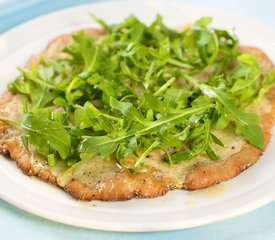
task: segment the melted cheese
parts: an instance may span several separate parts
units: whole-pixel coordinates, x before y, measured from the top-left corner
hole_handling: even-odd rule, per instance
[[[0,113],[2,117],[3,116],[7,117],[11,119],[20,121],[22,117],[23,109],[23,98],[25,98],[21,95],[17,94],[18,95],[13,96],[10,102],[7,104],[5,108],[1,109]]]
[[[258,101],[255,103],[251,105],[250,105],[246,108],[246,112],[253,113],[259,115],[260,115],[271,112],[272,108],[272,106],[265,96],[259,101]]]
[[[110,178],[121,171],[121,170],[118,166],[114,160],[105,159],[101,157],[96,156],[89,159],[80,162],[67,171],[64,172],[58,179],[58,184],[61,186],[65,186],[65,185],[73,180],[77,179],[79,180],[86,185],[92,187],[99,187],[100,181],[102,179],[108,179]]]

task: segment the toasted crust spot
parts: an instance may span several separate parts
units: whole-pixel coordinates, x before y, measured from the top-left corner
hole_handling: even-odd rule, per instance
[[[56,177],[52,175],[50,171],[46,170],[41,170],[37,175],[38,177],[44,181],[48,182],[52,184],[57,185],[57,181]]]

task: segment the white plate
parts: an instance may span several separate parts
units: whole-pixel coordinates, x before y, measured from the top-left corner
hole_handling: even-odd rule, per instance
[[[138,199],[122,202],[81,202],[75,200],[58,188],[49,185],[37,179],[23,175],[17,168],[13,162],[6,159],[1,159],[0,172],[0,196],[5,200],[17,206],[30,212],[49,219],[72,225],[96,229],[120,231],[156,231],[169,230],[192,227],[215,222],[233,217],[255,209],[275,199],[275,159],[274,136],[266,152],[258,163],[237,177],[216,187],[197,192],[177,191],[170,192],[166,196],[153,199]],[[154,2],[140,1],[133,3],[116,1],[91,4],[68,9],[53,13],[28,22],[6,33],[0,37],[0,63],[1,93],[5,90],[7,84],[16,75],[15,66],[22,66],[31,55],[42,50],[50,39],[59,34],[81,28],[96,25],[88,16],[88,12],[93,12],[110,23],[120,21],[131,13],[136,15],[146,22],[152,21],[156,13],[160,13],[171,27],[179,27],[186,23],[191,22],[202,16],[212,16],[215,20],[213,25],[231,30],[235,28],[242,44],[248,44],[262,48],[271,58],[275,63],[275,32],[250,20],[222,12],[193,5],[186,5],[174,1],[164,2],[160,1]]]

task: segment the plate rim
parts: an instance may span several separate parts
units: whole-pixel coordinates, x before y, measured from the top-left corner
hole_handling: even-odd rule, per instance
[[[34,212],[33,208],[28,208],[28,206],[21,202],[11,198],[0,190],[0,196],[6,201],[13,205],[31,213],[45,218],[50,220],[80,227],[112,231],[138,232],[157,231],[161,231],[172,230],[195,227],[204,225],[209,223],[208,220],[202,221],[195,224],[194,223],[189,226],[175,226],[174,228],[170,226],[155,229],[151,227],[147,229],[143,229],[140,225],[137,226],[131,225],[131,229],[125,229],[125,227],[117,225],[107,225],[103,226],[102,224],[97,226],[95,222],[92,226],[83,226],[82,223],[76,223],[71,220],[50,216],[43,212],[37,213],[38,211]],[[126,0],[122,0],[116,1],[108,0],[100,1],[96,0],[95,2],[83,4],[54,11],[29,20],[14,27],[7,31],[3,32],[0,36],[0,40],[5,37],[10,35],[19,30],[27,27],[34,22],[38,22],[42,20],[56,15],[62,13],[73,11],[77,8],[83,8],[87,6],[100,5],[117,2],[118,3],[123,3],[125,2],[130,3]],[[248,212],[264,205],[274,200],[275,198],[275,193],[271,193],[264,196],[258,200],[257,204],[254,202],[249,205],[241,211],[237,209],[237,214],[235,213],[227,214],[221,217],[217,217],[210,222],[213,223],[218,221],[222,221]],[[227,15],[236,16],[245,20],[245,21],[250,20],[253,24],[256,23],[256,27],[260,26],[264,29],[263,31],[267,30],[275,33],[273,29],[268,26],[264,25],[253,19],[241,16],[234,13],[228,12],[214,8],[207,7],[202,4],[191,4],[182,2],[178,0],[173,0],[170,2],[174,3],[208,9],[212,11],[218,11]],[[149,1],[150,2],[165,3],[168,2],[164,0],[158,1]],[[138,3],[144,4],[148,3],[148,1],[143,0]]]

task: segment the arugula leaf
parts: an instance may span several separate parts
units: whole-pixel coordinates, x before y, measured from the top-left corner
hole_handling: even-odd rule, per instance
[[[98,23],[105,29],[109,31],[110,26],[103,20],[99,18],[95,15],[93,13],[89,13],[90,16]]]
[[[213,134],[211,132],[211,140],[216,144],[220,146],[224,147],[224,145],[220,139]]]
[[[259,116],[252,114],[246,113],[239,110],[234,103],[225,93],[221,92],[217,92],[217,96],[218,100],[222,103],[230,117],[236,124],[237,129],[237,133],[241,133],[250,143],[256,146],[261,149],[264,149],[264,141],[263,134],[259,125],[258,124],[259,120]]]
[[[46,108],[46,110],[35,110],[32,112],[28,112],[23,115],[22,126],[25,138],[32,144],[35,145],[37,151],[44,155],[49,155],[53,151],[57,151],[62,159],[66,159],[70,155],[71,149],[71,141],[70,136],[64,128],[60,122],[49,121],[49,112]]]
[[[183,139],[178,135],[180,134],[177,128],[176,129],[174,125],[167,127],[168,126],[163,126],[159,131],[159,137],[162,143],[163,143],[169,146],[176,147],[180,147],[183,143]]]
[[[274,86],[275,82],[275,69],[272,69],[271,72],[266,74],[262,82],[260,90],[258,92],[257,96],[254,101],[255,102],[259,101],[271,88],[272,87]]]
[[[259,121],[259,117],[256,115],[243,112],[238,108],[232,98],[226,93],[208,85],[200,82],[194,78],[189,76],[184,76],[195,85],[200,88],[203,93],[209,97],[217,99],[224,108],[225,113],[228,115],[227,118],[235,123],[237,128],[236,131],[237,133],[241,133],[245,138],[247,140],[252,144],[256,146],[261,149],[265,148],[264,147],[264,143],[263,134],[260,127],[257,123]]]
[[[74,121],[75,125],[81,129],[89,128],[89,127],[93,126],[93,122],[90,119],[85,110],[86,109],[79,108],[81,109],[76,109],[74,113]]]
[[[196,43],[197,45],[197,49],[198,49],[201,60],[204,65],[208,65],[212,63],[213,63],[217,56],[219,49],[218,41],[217,37],[214,32],[208,30],[207,28],[208,24],[213,20],[210,18],[202,18],[195,23],[195,26],[192,33],[194,34],[195,39],[197,39]]]
[[[112,97],[110,99],[110,104],[111,108],[119,110],[123,115],[127,118],[145,125],[147,125],[149,124],[145,118],[142,115],[136,108],[134,108],[132,104],[128,102],[121,102]]]
[[[232,94],[235,95],[240,96],[240,102],[244,102],[248,99],[254,96],[254,95],[257,90],[257,81],[259,78],[260,74],[259,67],[256,60],[256,57],[248,54],[242,54],[237,58],[240,62],[240,63],[231,73],[228,78],[229,85],[232,86],[230,90],[231,90]]]
[[[60,93],[59,86],[53,82],[54,75],[54,71],[52,67],[46,67],[42,65],[38,66],[37,67],[34,63],[31,68],[31,72],[27,73],[24,69],[19,69],[23,76],[18,77],[15,81],[9,84],[9,89],[12,91],[16,91],[27,96],[31,99],[34,104],[35,108],[43,107],[54,100]]]
[[[102,136],[93,136],[85,137],[85,138],[81,143],[79,147],[79,152],[82,153],[89,154],[88,156],[95,154],[98,154],[102,156],[107,156],[113,153],[117,148],[119,143],[128,138],[132,136],[122,136],[119,138],[115,138],[108,135],[104,135]]]
[[[98,50],[99,52],[98,47],[95,43],[95,40],[92,38],[86,38],[82,31],[78,34],[73,36],[73,40],[74,40],[76,44],[75,46],[75,50],[79,52],[81,55],[83,59],[84,63],[84,68],[81,74],[81,76],[85,76],[95,70],[99,55]]]

